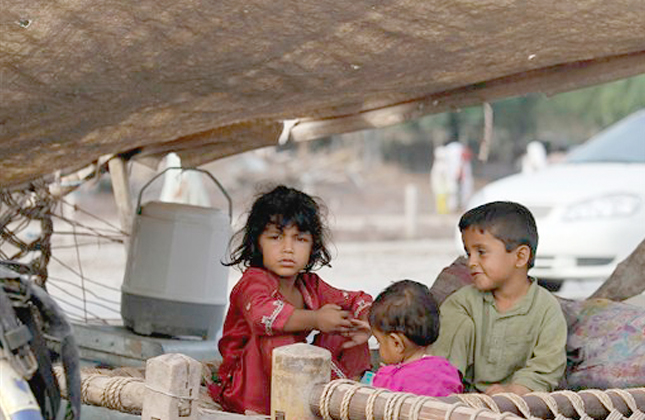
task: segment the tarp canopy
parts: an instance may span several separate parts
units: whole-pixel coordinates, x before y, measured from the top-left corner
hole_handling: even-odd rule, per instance
[[[246,150],[276,144],[287,119],[292,139],[303,140],[371,127],[380,127],[438,112],[532,92],[555,93],[645,73],[645,0],[546,0],[244,0],[139,0],[135,1],[49,0],[3,1],[0,43],[0,187],[14,187],[61,169],[67,170],[82,167],[104,155],[126,153],[137,158],[157,158],[170,150],[178,152],[186,165],[197,165]]]

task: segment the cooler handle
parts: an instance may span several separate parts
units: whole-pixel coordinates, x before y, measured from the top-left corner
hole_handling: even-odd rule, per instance
[[[188,170],[197,171],[202,173],[206,175],[217,185],[219,189],[226,198],[228,203],[228,209],[229,219],[232,220],[232,201],[228,193],[217,179],[209,172],[203,169],[192,167],[168,167],[151,178],[141,189],[138,196],[137,205],[137,214],[141,215],[141,203],[142,195],[144,191],[152,182],[165,173],[170,170],[179,170],[184,171]]]

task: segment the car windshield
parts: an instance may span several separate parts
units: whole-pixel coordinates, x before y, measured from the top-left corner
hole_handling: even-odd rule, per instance
[[[570,152],[566,160],[570,163],[605,162],[636,163],[645,163],[645,110],[642,110],[621,121],[596,135],[580,146]]]

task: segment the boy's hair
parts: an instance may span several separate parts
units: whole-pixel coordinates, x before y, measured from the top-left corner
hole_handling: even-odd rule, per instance
[[[326,244],[328,235],[328,230],[324,222],[324,213],[326,209],[322,203],[301,191],[281,185],[272,190],[258,196],[253,204],[244,227],[234,235],[233,239],[243,236],[241,244],[230,253],[230,262],[224,264],[228,266],[239,265],[245,267],[263,267],[263,259],[261,250],[259,246],[259,237],[269,225],[274,224],[280,231],[292,224],[302,232],[310,233],[313,239],[311,255],[305,271],[310,271],[317,266],[321,267],[330,264],[331,256]]]
[[[459,221],[459,228],[461,232],[471,227],[486,231],[504,243],[507,253],[522,245],[528,246],[530,250],[530,256],[526,268],[532,268],[534,264],[538,241],[538,234],[535,220],[532,214],[526,207],[518,203],[506,201],[495,201],[478,206],[466,212]]]
[[[401,280],[392,284],[379,294],[372,304],[369,315],[369,321],[372,328],[386,334],[396,332],[403,334],[416,345],[427,346],[435,342],[438,338],[440,326],[439,313],[439,307],[426,285],[410,280]]]

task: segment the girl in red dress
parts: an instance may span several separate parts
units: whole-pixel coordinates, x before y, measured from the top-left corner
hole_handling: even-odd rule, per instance
[[[337,289],[326,283],[311,270],[329,264],[331,257],[325,243],[327,231],[321,216],[321,207],[316,200],[303,192],[283,186],[279,186],[256,199],[252,207],[245,226],[236,236],[243,236],[241,244],[232,252],[230,265],[239,265],[245,268],[243,275],[231,292],[228,311],[224,324],[223,335],[218,345],[223,360],[219,370],[220,382],[209,387],[210,396],[226,410],[239,413],[270,414],[271,353],[276,347],[305,341],[311,331],[318,331],[312,344],[327,348],[332,353],[332,378],[358,378],[371,367],[367,342],[369,335],[357,320],[366,320],[372,299],[368,294]]]

